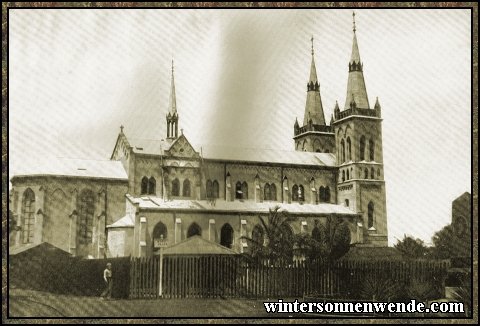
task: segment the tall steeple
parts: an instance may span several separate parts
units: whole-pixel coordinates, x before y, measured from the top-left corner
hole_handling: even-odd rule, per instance
[[[356,33],[355,13],[353,13],[353,43],[351,57],[349,63],[349,73],[345,106],[345,109],[349,109],[355,107],[365,109],[370,109],[363,73],[363,65],[361,61]]]
[[[171,78],[171,87],[168,108],[168,112],[166,117],[167,123],[167,138],[178,138],[178,115],[176,105],[175,83],[174,82],[174,64],[172,59]]]
[[[314,125],[325,125],[325,121],[321,98],[319,88],[320,86],[318,81],[317,76],[316,68],[314,58],[314,50],[313,43],[314,39],[312,35],[311,42],[312,42],[311,53],[312,57],[311,64],[309,80],[307,84],[307,95],[303,126],[308,125],[310,122]]]

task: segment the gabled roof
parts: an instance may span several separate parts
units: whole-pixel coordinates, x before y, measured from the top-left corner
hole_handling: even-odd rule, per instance
[[[77,177],[96,178],[100,179],[123,180],[128,180],[127,174],[121,162],[108,160],[95,160],[68,158],[60,158],[49,158],[37,160],[32,164],[14,172],[12,178],[30,176],[54,176]]]
[[[45,252],[52,252],[54,251],[68,256],[72,254],[47,242],[42,242],[40,243],[32,243],[24,245],[17,246],[9,249],[9,254],[10,256],[15,255],[31,250],[41,250]]]
[[[163,250],[163,255],[234,255],[238,253],[217,243],[212,241],[207,240],[198,235],[186,239],[180,242],[168,247]]]
[[[125,216],[121,218],[115,222],[111,224],[106,226],[108,228],[117,228],[130,227],[134,227],[134,222],[131,216],[129,215],[125,215]]]

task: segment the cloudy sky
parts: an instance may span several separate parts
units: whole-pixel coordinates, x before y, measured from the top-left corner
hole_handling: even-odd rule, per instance
[[[98,159],[109,159],[120,125],[124,124],[126,136],[159,139],[165,135],[172,57],[175,61],[175,76],[180,125],[192,143],[258,148],[294,149],[292,137],[295,118],[302,120],[306,96],[306,83],[309,75],[311,35],[314,39],[316,64],[325,116],[328,122],[337,99],[342,109],[345,100],[349,58],[352,44],[352,10],[41,10],[9,10],[9,111],[10,173],[23,169],[37,160],[55,156]],[[471,171],[471,57],[470,11],[466,10],[376,10],[360,9],[356,12],[357,34],[370,104],[378,96],[382,106],[384,155],[389,235],[391,245],[406,234],[421,238],[429,243],[434,232],[451,221],[451,200],[470,189]]]

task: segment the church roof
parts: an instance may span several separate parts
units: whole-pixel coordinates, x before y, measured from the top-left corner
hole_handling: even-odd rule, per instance
[[[260,213],[268,213],[270,209],[277,205],[280,206],[281,210],[285,210],[290,213],[305,214],[312,214],[321,215],[326,214],[355,215],[357,213],[342,205],[322,203],[318,204],[311,204],[305,203],[301,204],[297,202],[287,204],[276,202],[257,202],[248,200],[244,201],[235,200],[230,202],[222,200],[219,200],[214,203],[206,200],[164,200],[159,197],[144,196],[146,197],[129,197],[130,200],[139,204],[140,209],[179,210],[187,210],[227,212],[230,211],[237,212]]]
[[[320,153],[296,151],[289,151],[274,149],[248,148],[242,148],[223,146],[215,146],[193,145],[197,152],[201,152],[204,159],[226,161],[231,161],[252,162],[278,164],[301,165],[330,166],[335,166],[335,155],[331,153]],[[153,155],[164,155],[165,151],[169,149],[172,143],[167,140],[163,141],[150,139],[128,138],[134,152],[139,153]]]
[[[67,158],[60,158],[50,158],[35,160],[34,163],[29,166],[25,166],[13,173],[13,177],[30,176],[54,176],[77,177],[97,178],[102,179],[128,180],[127,174],[121,162],[108,160],[94,160]]]
[[[214,254],[233,255],[237,254],[236,252],[217,243],[203,238],[197,235],[188,238],[180,242],[170,246],[164,249],[163,252],[164,255],[210,255]]]
[[[131,216],[130,215],[126,215],[124,216],[115,222],[111,224],[106,226],[108,228],[117,228],[130,227],[134,227],[134,222]]]

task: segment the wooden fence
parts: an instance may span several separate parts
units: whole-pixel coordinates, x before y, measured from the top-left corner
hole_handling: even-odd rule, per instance
[[[443,285],[449,264],[447,261],[392,261],[342,260],[331,263],[322,261],[285,263],[271,263],[267,261],[252,261],[240,256],[218,256],[174,257],[163,257],[162,280],[162,298],[248,297],[257,298],[286,298],[301,297],[305,295],[336,296],[359,299],[358,294],[366,280],[376,283],[383,281],[405,287],[414,280],[421,282],[430,282],[440,289]],[[160,260],[158,256],[149,258],[131,258],[129,298],[158,298],[160,294]]]

